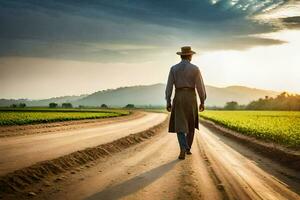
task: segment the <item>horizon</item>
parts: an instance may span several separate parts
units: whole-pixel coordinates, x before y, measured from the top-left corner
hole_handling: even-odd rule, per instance
[[[68,97],[75,97],[84,96],[84,95],[88,96],[95,93],[110,90],[116,90],[124,88],[138,87],[160,85],[166,85],[166,83],[154,83],[152,84],[138,85],[134,85],[122,86],[114,88],[108,88],[101,90],[97,90],[93,92],[89,93],[81,94],[71,94],[59,96],[51,96],[44,98],[37,99],[31,98],[22,97],[18,98],[4,98],[0,97],[0,99],[11,100],[34,100],[32,101],[38,100],[42,100],[55,98]],[[279,91],[266,89],[262,88],[258,88],[240,85],[230,85],[222,87],[221,87],[210,85],[205,84],[205,87],[212,87],[220,89],[224,89],[232,87],[239,87],[256,90],[261,90],[263,91],[281,93],[286,92],[289,94],[296,95],[300,95],[299,93],[291,93],[287,91]],[[162,95],[164,95],[163,93]]]
[[[274,91],[285,91],[289,93],[300,93],[300,73],[298,57],[300,46],[300,2],[292,0],[247,0],[243,1],[229,0],[182,1],[176,0],[171,3],[165,0],[157,2],[145,0],[127,2],[119,1],[87,2],[56,0],[40,2],[29,0],[18,0],[10,1],[0,0],[0,70],[0,98],[11,99],[21,98],[32,99],[43,99],[54,97],[88,94],[110,88],[140,85],[149,85],[157,83],[166,83],[170,67],[179,62],[180,58],[176,54],[181,46],[190,45],[197,53],[193,58],[192,62],[200,68],[205,84],[217,87],[225,87],[237,85]]]

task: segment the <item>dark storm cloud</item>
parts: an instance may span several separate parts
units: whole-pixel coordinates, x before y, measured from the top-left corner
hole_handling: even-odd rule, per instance
[[[300,28],[300,16],[293,16],[295,17],[290,17],[282,18],[281,20],[284,25],[289,28],[293,28],[291,29],[298,28],[296,29]]]
[[[83,1],[75,0],[46,1],[30,0],[0,0],[0,38],[1,42],[0,55],[5,56],[15,55],[22,56],[32,56],[108,62],[123,60],[148,60],[158,49],[177,48],[180,43],[197,44],[196,48],[215,49],[221,48],[230,49],[243,49],[258,45],[273,45],[283,42],[275,40],[258,38],[249,35],[275,31],[279,28],[271,24],[251,20],[251,16],[258,14],[269,8],[274,8],[283,4],[285,0],[221,0],[213,2],[206,0],[189,0],[185,1],[179,0],[170,1],[166,0],[157,1],[143,0],[132,0],[128,1],[122,0]],[[112,49],[111,45],[117,46]]]
[[[249,48],[249,46],[258,46],[265,45],[263,46],[273,45],[277,45],[282,44],[287,42],[284,41],[274,39],[266,38],[253,37],[249,36],[247,37],[238,37],[223,39],[218,40],[218,42],[216,42],[213,44],[207,44],[207,45],[203,47],[208,50],[223,49],[221,50],[235,49],[244,50]]]

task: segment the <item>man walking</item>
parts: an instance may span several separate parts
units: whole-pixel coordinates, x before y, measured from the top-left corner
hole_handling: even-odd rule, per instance
[[[169,125],[169,132],[177,133],[178,143],[179,141],[180,150],[179,159],[185,159],[185,154],[191,154],[190,150],[193,142],[195,128],[199,129],[199,125],[198,110],[196,94],[195,89],[196,88],[200,100],[200,104],[199,108],[200,112],[204,111],[204,102],[206,98],[206,93],[205,88],[202,77],[200,71],[198,67],[190,63],[192,59],[192,55],[196,53],[190,49],[192,47],[186,46],[181,48],[181,52],[176,53],[181,56],[181,62],[171,67],[169,74],[165,93],[166,97],[167,105],[167,109],[171,114]],[[173,84],[175,87],[175,96],[171,105],[171,99],[173,88]]]

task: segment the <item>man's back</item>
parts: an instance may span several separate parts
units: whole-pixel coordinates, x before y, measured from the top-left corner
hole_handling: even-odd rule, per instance
[[[189,60],[183,59],[181,62],[171,67],[168,79],[166,90],[165,92],[166,96],[167,104],[170,105],[171,103],[171,97],[173,88],[173,84],[176,88],[196,88],[201,102],[202,104],[206,98],[206,93],[205,88],[201,74],[199,68],[195,65],[191,64]]]
[[[198,68],[194,65],[190,63],[190,62],[186,60],[182,60],[181,62],[175,65],[171,68],[172,73],[174,77],[174,84],[176,88],[182,88],[184,87],[195,88],[196,82],[196,77]]]

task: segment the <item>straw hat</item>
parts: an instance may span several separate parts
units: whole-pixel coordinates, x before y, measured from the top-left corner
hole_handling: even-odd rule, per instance
[[[177,52],[176,54],[179,55],[192,55],[197,53],[193,51],[192,51],[190,46],[183,46],[185,47],[181,47],[181,52]]]

